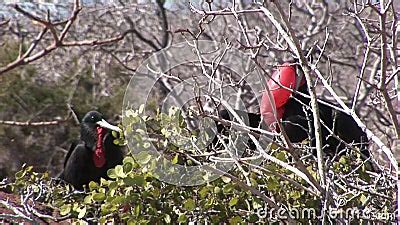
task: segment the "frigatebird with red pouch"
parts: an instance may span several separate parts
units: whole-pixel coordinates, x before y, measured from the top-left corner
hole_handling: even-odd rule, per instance
[[[64,180],[72,185],[77,189],[81,190],[86,183],[87,185],[90,181],[94,181],[98,182],[101,178],[107,178],[107,170],[114,167],[119,164],[122,164],[124,154],[121,146],[115,145],[114,142],[115,138],[112,134],[112,131],[121,132],[120,128],[109,123],[104,119],[102,114],[96,111],[89,111],[83,118],[81,123],[80,140],[78,144],[72,144],[69,151],[66,156],[63,170],[59,176],[60,179]]]
[[[308,93],[308,88],[302,71],[300,66],[284,63],[267,83],[271,95],[269,96],[267,92],[263,93],[260,110],[264,123],[271,129],[278,129],[273,124],[281,119],[283,128],[291,141],[295,143],[309,138],[313,146],[315,146],[315,134],[313,124],[313,117],[310,102],[310,98],[306,96]],[[364,156],[368,157],[369,153],[367,149],[367,136],[364,131],[360,128],[351,116],[325,103],[318,102],[319,113],[322,130],[323,146],[324,152],[332,154],[338,153],[345,148],[345,143],[359,147]],[[272,101],[275,103],[275,115],[274,113]]]
[[[263,94],[260,107],[260,114],[248,113],[240,110],[236,110],[240,116],[247,113],[250,126],[256,128],[261,120],[264,122],[264,128],[279,132],[279,128],[276,123],[281,122],[284,130],[291,142],[298,143],[308,139],[311,141],[312,146],[315,146],[315,137],[313,123],[313,118],[308,91],[304,75],[300,67],[293,64],[286,63],[278,67],[278,69],[267,82],[269,93],[266,90]],[[323,142],[323,149],[325,153],[334,154],[346,148],[346,144],[359,147],[364,158],[370,155],[367,149],[368,141],[366,135],[353,119],[351,116],[333,107],[330,104],[318,102],[319,112],[321,122]],[[224,110],[220,110],[219,114],[223,119],[232,120],[232,116]],[[217,126],[222,127],[219,123]]]

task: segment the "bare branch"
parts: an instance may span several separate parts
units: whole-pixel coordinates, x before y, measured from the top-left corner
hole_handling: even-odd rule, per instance
[[[290,25],[287,19],[283,14],[282,10],[280,7],[279,3],[273,2],[282,16],[281,16],[289,32],[288,34],[281,25],[275,18],[270,11],[266,8],[262,6],[260,8],[272,23],[288,44],[293,52],[297,55],[296,56],[300,61],[301,66],[303,69],[307,83],[309,92],[310,93],[313,116],[315,131],[316,142],[318,163],[318,171],[320,176],[320,180],[323,188],[325,185],[325,172],[323,159],[322,144],[322,140],[320,120],[319,111],[317,101],[316,93],[312,83],[309,67],[300,47],[300,43]]]
[[[7,25],[10,21],[10,19],[6,19],[8,20],[2,21],[0,23],[0,27]]]
[[[51,121],[33,122],[28,121],[24,122],[12,121],[8,121],[0,120],[0,125],[20,126],[48,126],[59,125],[62,123],[66,122],[68,120],[59,120]]]

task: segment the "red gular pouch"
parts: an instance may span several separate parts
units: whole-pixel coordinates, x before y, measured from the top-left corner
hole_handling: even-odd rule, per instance
[[[97,131],[97,137],[96,148],[92,155],[93,161],[96,167],[99,168],[103,167],[104,166],[106,162],[106,158],[103,143],[103,139],[107,132],[106,129],[105,129],[101,127],[96,127]]]
[[[266,90],[263,94],[260,107],[260,112],[263,117],[264,123],[272,130],[276,130],[273,126],[274,123],[279,121],[282,118],[285,111],[285,106],[291,96],[293,91],[282,88],[281,86],[291,89],[296,89],[296,71],[295,66],[285,63],[280,67],[278,71],[273,74],[271,78],[267,83],[272,98],[271,100]],[[273,105],[275,105],[276,113],[276,117],[274,114]]]

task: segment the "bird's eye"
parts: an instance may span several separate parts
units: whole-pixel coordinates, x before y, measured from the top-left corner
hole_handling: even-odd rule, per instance
[[[93,120],[96,118],[93,116],[90,118]]]

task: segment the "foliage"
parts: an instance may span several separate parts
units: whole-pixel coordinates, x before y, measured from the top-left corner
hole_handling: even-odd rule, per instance
[[[263,210],[267,212],[270,208],[259,196],[255,195],[228,176],[224,176],[216,180],[200,186],[186,187],[180,187],[164,183],[158,180],[155,171],[156,164],[163,162],[145,152],[135,152],[134,148],[129,155],[125,157],[122,164],[108,171],[109,179],[101,179],[100,183],[90,182],[83,193],[73,191],[72,187],[50,178],[47,173],[41,174],[32,171],[32,167],[24,166],[22,170],[15,174],[15,182],[9,185],[15,193],[25,194],[29,190],[33,191],[32,199],[44,202],[59,210],[60,216],[66,216],[74,221],[119,222],[135,224],[186,223],[190,221],[209,221],[213,223],[219,223],[223,222],[232,224],[273,221],[268,214],[260,214]],[[251,169],[245,163],[241,165],[248,174],[244,174],[237,168],[228,172],[242,181],[249,180],[248,186],[255,188],[280,203],[281,207],[288,209],[303,209],[312,208],[319,216],[321,200],[305,190],[299,188],[276,174],[285,175],[307,188],[306,183],[286,169],[265,161],[258,169]],[[143,120],[150,124],[148,132],[158,133],[160,139],[156,142],[161,143],[169,150],[165,154],[173,156],[168,159],[176,164],[189,165],[184,159],[184,149],[168,147],[172,145],[167,137],[172,131],[182,133],[182,118],[179,112],[173,109],[168,114],[159,113],[153,118],[143,115],[143,108],[137,111],[128,110],[124,123],[131,125],[126,127],[125,134],[135,134],[141,149],[150,143],[142,137],[143,130],[131,129]],[[371,202],[379,200],[382,207],[390,208],[391,202],[386,200],[379,199],[367,193],[347,192],[343,191],[345,202],[344,209],[356,206],[372,206]],[[344,156],[334,165],[336,175],[347,174],[352,165],[349,156]],[[351,180],[360,182],[370,178],[362,168],[353,173]],[[271,154],[282,161],[290,162],[288,154],[278,149],[270,148]],[[166,132],[156,128],[166,122],[170,124],[170,132]],[[311,163],[307,169],[316,177],[315,166]],[[117,144],[124,144],[122,137]],[[299,220],[305,222],[309,219]]]

